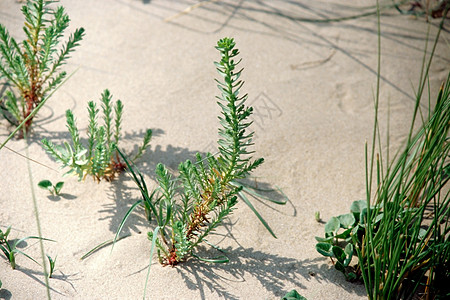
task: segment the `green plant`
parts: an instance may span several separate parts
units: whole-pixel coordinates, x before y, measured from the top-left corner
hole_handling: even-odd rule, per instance
[[[0,24],[0,75],[4,76],[9,84],[16,89],[19,95],[15,95],[14,91],[7,91],[4,98],[0,100],[0,110],[9,122],[16,126],[27,120],[24,124],[24,132],[28,135],[33,121],[33,117],[36,112],[35,108],[49,96],[64,80],[67,74],[59,69],[65,64],[71,53],[79,44],[84,34],[84,28],[77,29],[62,46],[60,41],[69,24],[70,19],[62,6],[53,9],[50,5],[56,1],[33,0],[22,7],[22,12],[25,18],[25,24],[23,28],[26,39],[19,43],[11,36],[4,26]]]
[[[450,225],[449,221],[450,209],[450,193],[445,187],[449,179],[450,165],[448,159],[450,152],[448,136],[450,125],[450,72],[446,82],[440,91],[434,111],[419,131],[410,137],[405,148],[393,163],[384,171],[380,154],[376,161],[377,189],[374,199],[368,193],[368,199],[354,202],[351,206],[351,213],[333,217],[325,224],[325,238],[316,237],[317,241],[316,250],[323,255],[331,259],[336,269],[342,272],[348,281],[364,280],[370,299],[410,299],[420,287],[438,299],[449,295],[450,291],[445,284],[450,278]],[[353,255],[358,255],[358,265],[350,266]],[[369,171],[369,161],[367,167]]]
[[[46,254],[46,256],[48,260],[50,269],[49,272],[48,277],[51,278],[52,278],[52,276],[54,271],[56,260],[56,256],[54,260],[50,255]]]
[[[307,300],[306,298],[301,295],[294,289],[293,289],[284,296],[281,300]]]
[[[32,239],[44,240],[49,241],[54,241],[52,240],[35,236],[30,236],[17,240],[13,241],[7,240],[11,230],[11,226],[9,226],[4,233],[0,228],[0,248],[10,263],[12,269],[15,269],[16,265],[16,255],[21,254],[38,264],[40,264],[30,256],[17,248],[17,245],[27,240]]]
[[[50,180],[43,180],[39,182],[38,185],[40,188],[48,190],[52,195],[59,195],[64,184],[64,182],[57,182],[54,186]]]
[[[237,181],[244,178],[263,162],[262,158],[252,160],[252,152],[248,148],[253,145],[252,141],[253,133],[245,132],[252,123],[247,119],[252,113],[252,108],[244,106],[248,95],[238,96],[244,82],[238,79],[243,71],[235,69],[241,60],[235,61],[239,51],[235,47],[234,38],[225,38],[218,41],[216,48],[221,54],[221,61],[215,63],[217,70],[222,77],[223,81],[216,80],[221,94],[217,103],[221,109],[219,133],[220,137],[218,141],[219,154],[217,158],[209,153],[204,157],[197,153],[195,163],[188,160],[180,164],[178,169],[180,174],[178,178],[171,176],[164,165],[158,164],[156,168],[156,175],[159,186],[154,191],[149,191],[141,173],[132,167],[130,163],[122,153],[118,150],[128,167],[129,172],[141,192],[142,200],[137,201],[127,212],[118,228],[115,239],[117,239],[127,219],[133,210],[141,204],[144,208],[148,222],[155,220],[157,225],[147,236],[151,241],[150,261],[152,259],[156,247],[160,264],[174,266],[192,256],[202,261],[218,263],[225,263],[229,261],[227,257],[223,255],[213,258],[202,258],[194,253],[195,247],[204,242],[218,250],[223,250],[207,241],[208,235],[213,232],[234,209],[239,197],[249,206],[272,235],[272,231],[247,198],[243,192],[259,197],[255,190]],[[145,295],[151,266],[150,262],[144,291]],[[276,203],[285,205],[285,201],[271,201]]]
[[[352,202],[350,209],[350,213],[344,214],[331,218],[325,225],[325,237],[315,237],[318,242],[316,245],[316,250],[325,257],[329,257],[337,270],[343,273],[347,281],[362,281],[361,271],[358,265],[352,266],[350,264],[354,255],[357,255],[354,251],[355,247],[362,247],[361,240],[364,234],[365,222],[367,219],[367,204],[366,200],[360,200]],[[373,221],[376,226],[381,220],[382,215],[380,212]],[[357,237],[357,242],[355,245],[353,237]],[[373,206],[372,209],[374,210],[377,208]]]
[[[149,238],[152,242],[152,250],[156,245],[160,262],[164,265],[174,266],[192,256],[205,261],[222,262],[228,262],[227,258],[223,256],[213,259],[207,259],[201,258],[194,253],[194,249],[202,242],[207,242],[207,236],[219,226],[223,220],[232,212],[237,201],[237,194],[243,189],[243,185],[239,185],[234,181],[245,177],[263,162],[262,158],[252,161],[248,149],[252,144],[253,133],[246,133],[246,129],[250,126],[251,122],[247,121],[252,112],[252,108],[244,105],[248,95],[238,96],[244,81],[239,80],[242,70],[235,70],[240,61],[235,61],[239,51],[234,49],[235,43],[233,39],[225,38],[218,42],[216,48],[221,54],[221,61],[215,63],[219,74],[223,77],[223,82],[216,80],[221,94],[218,103],[223,111],[219,119],[222,126],[219,130],[220,138],[218,142],[220,154],[217,158],[208,153],[204,159],[198,154],[195,164],[189,160],[179,165],[180,176],[176,179],[171,176],[164,165],[158,164],[156,168],[157,180],[160,186],[155,190],[149,193],[142,175],[137,170],[136,173],[123,155],[133,178],[141,192],[143,199],[132,206],[119,227],[118,234],[131,211],[139,204],[143,204],[149,221],[154,217],[158,225],[153,232],[149,232]]]
[[[374,299],[409,298],[420,288],[433,297],[444,297],[449,295],[450,291],[444,283],[450,279],[450,242],[449,238],[450,230],[449,216],[450,212],[450,195],[446,185],[448,181],[450,146],[448,136],[450,125],[450,72],[446,82],[440,91],[434,110],[418,132],[413,134],[414,115],[410,133],[406,146],[394,162],[385,169],[383,167],[381,154],[376,159],[377,189],[374,199],[367,195],[367,203],[374,202],[373,206],[368,205],[363,237],[352,236],[353,243],[361,244],[356,249],[363,278],[370,298]],[[366,169],[370,168],[369,161]]]
[[[81,143],[74,116],[71,110],[66,110],[67,127],[71,136],[71,146],[68,142],[64,142],[64,146],[57,146],[46,139],[42,140],[43,147],[56,161],[62,164],[62,168],[68,167],[69,171],[65,174],[77,174],[80,181],[90,174],[94,179],[99,181],[103,178],[109,181],[113,180],[115,176],[125,169],[126,165],[122,162],[116,149],[120,139],[120,135],[122,117],[123,105],[119,99],[113,108],[112,96],[107,88],[101,95],[103,118],[103,125],[99,126],[97,121],[99,109],[97,109],[96,105],[92,100],[88,104],[89,121],[88,132],[88,141],[86,147]],[[133,162],[140,157],[148,147],[152,134],[152,130],[147,130],[142,145],[133,159]],[[115,115],[113,124],[113,115]]]
[[[429,108],[425,115],[420,108],[422,94],[425,89],[432,57],[439,37],[439,30],[429,60],[425,65],[425,55],[411,124],[406,143],[393,160],[384,162],[378,120],[379,86],[379,74],[375,104],[375,117],[372,147],[370,153],[366,143],[366,200],[354,202],[351,209],[352,213],[332,218],[327,224],[325,238],[318,238],[317,250],[323,255],[337,258],[336,268],[348,276],[363,279],[369,299],[412,299],[418,291],[427,295],[427,299],[444,299],[450,296],[448,284],[450,277],[450,220],[450,192],[448,188],[450,165],[449,161],[450,153],[449,133],[450,125],[450,72],[440,90],[433,110]],[[354,252],[358,257],[358,265],[351,276],[349,265]],[[415,125],[420,117],[422,124],[417,130]],[[389,159],[389,138],[388,138],[386,155]],[[372,193],[372,182],[376,183],[376,191]]]

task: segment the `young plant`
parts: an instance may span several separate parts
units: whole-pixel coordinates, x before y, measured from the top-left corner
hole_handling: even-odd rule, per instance
[[[116,147],[119,143],[122,117],[123,105],[119,99],[113,107],[112,98],[110,91],[106,89],[101,96],[103,119],[103,126],[98,126],[98,116],[99,110],[93,100],[88,103],[89,122],[88,131],[88,140],[86,146],[81,143],[78,130],[74,116],[71,110],[66,110],[67,127],[71,136],[71,146],[68,142],[64,142],[63,146],[57,146],[46,139],[42,140],[43,147],[56,161],[62,164],[62,168],[68,167],[69,171],[65,174],[77,174],[80,181],[90,174],[95,180],[99,181],[103,178],[109,181],[113,180],[115,176],[125,169],[126,165],[121,161]],[[134,156],[133,161],[141,157],[149,145],[152,133],[152,130],[147,130],[143,140],[142,146],[138,149],[138,153]]]
[[[12,269],[15,269],[16,265],[16,255],[21,254],[38,264],[40,264],[30,256],[17,248],[17,245],[27,240],[32,239],[44,240],[49,241],[54,241],[52,240],[35,236],[30,236],[17,240],[13,242],[13,241],[8,240],[8,236],[11,230],[11,226],[9,226],[4,233],[0,228],[0,248],[10,263]]]
[[[61,44],[61,40],[70,20],[63,7],[52,8],[51,4],[56,1],[30,0],[22,8],[22,12],[25,18],[24,31],[26,39],[19,43],[12,37],[4,26],[0,23],[0,74],[6,78],[8,84],[13,86],[16,91],[7,91],[4,98],[0,100],[0,110],[9,122],[16,126],[28,118],[24,125],[24,132],[20,131],[21,135],[29,133],[35,113],[34,109],[62,83],[67,74],[59,69],[65,64],[71,53],[79,44],[84,34],[84,28],[76,29],[65,44]]]
[[[362,280],[361,273],[357,265],[353,266],[350,265],[354,252],[354,246],[361,246],[360,239],[357,245],[353,245],[352,234],[361,238],[364,230],[364,220],[367,219],[367,204],[365,200],[353,201],[350,209],[350,213],[331,218],[325,225],[325,237],[316,237],[317,242],[316,246],[316,250],[325,257],[329,257],[337,270],[343,273],[347,281],[355,281]]]
[[[175,178],[170,174],[164,165],[158,164],[155,170],[159,187],[150,193],[140,171],[133,169],[124,156],[123,157],[134,180],[140,189],[143,199],[135,203],[126,214],[119,227],[116,238],[120,232],[126,220],[134,208],[142,204],[145,210],[148,221],[156,220],[157,225],[153,231],[148,233],[148,237],[152,242],[151,257],[156,246],[160,264],[174,266],[192,256],[204,261],[220,263],[228,262],[228,258],[224,256],[210,259],[202,258],[194,253],[195,247],[204,242],[210,245],[207,238],[235,208],[239,194],[246,188],[241,184],[237,183],[237,179],[243,179],[263,162],[262,158],[252,160],[250,148],[252,144],[253,132],[247,133],[247,129],[252,124],[248,119],[252,112],[252,108],[245,106],[247,95],[239,96],[244,81],[238,80],[242,73],[242,69],[238,70],[237,66],[241,60],[236,60],[239,53],[232,38],[225,38],[218,41],[216,48],[221,53],[221,61],[214,63],[223,81],[216,80],[221,94],[217,103],[221,109],[219,135],[218,145],[219,153],[218,158],[209,153],[204,157],[197,153],[195,163],[188,160],[179,165],[179,177]]]
[[[56,256],[54,260],[50,255],[46,254],[46,256],[48,260],[50,269],[49,272],[48,277],[51,278],[52,278],[52,276],[54,271],[56,260]]]
[[[285,294],[287,295],[280,299],[283,300],[307,300],[306,298],[301,295],[294,289]]]
[[[64,184],[64,182],[57,182],[54,186],[50,180],[43,180],[39,182],[38,185],[40,188],[48,190],[51,194],[55,196],[59,195]]]

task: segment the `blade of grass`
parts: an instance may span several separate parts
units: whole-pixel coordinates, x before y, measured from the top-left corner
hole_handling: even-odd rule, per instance
[[[155,244],[156,246],[156,241],[160,227],[158,226],[154,229],[153,234],[152,243],[151,248],[149,261],[149,265],[144,288],[144,292],[143,299],[145,300],[145,297],[147,293],[147,287],[149,279],[150,272],[152,260],[154,252]]]
[[[27,166],[29,178],[31,194],[36,222],[38,233],[40,249],[41,250],[42,266],[44,274],[45,285],[46,287],[47,299],[51,300],[50,289],[47,267],[45,263],[45,252],[43,242],[39,213],[36,196],[35,193],[33,180],[32,175],[30,160],[27,160]],[[29,157],[29,144],[30,142],[26,134],[25,130],[23,130],[24,136],[27,142],[26,151],[26,156]]]
[[[123,236],[118,238],[117,237],[117,236],[113,239],[108,240],[98,245],[89,251],[80,258],[80,260],[83,260],[90,256],[97,251],[111,244],[113,244],[113,248],[116,242],[121,240],[127,237],[131,236],[131,234],[127,234]]]
[[[273,231],[268,224],[255,208],[245,195],[241,191],[237,193],[240,197],[242,199],[258,218],[260,221],[269,232],[274,238],[277,238]]]

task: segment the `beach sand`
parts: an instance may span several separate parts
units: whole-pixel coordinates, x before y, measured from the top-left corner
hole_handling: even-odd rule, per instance
[[[242,92],[250,94],[247,103],[255,108],[251,130],[255,131],[255,157],[264,157],[265,163],[255,171],[250,182],[262,188],[281,188],[290,201],[284,206],[255,201],[254,205],[273,229],[278,238],[272,237],[249,208],[243,202],[209,240],[227,251],[229,264],[211,264],[192,259],[174,268],[161,266],[154,256],[146,298],[155,299],[279,299],[293,288],[308,299],[366,299],[364,285],[346,282],[344,276],[324,257],[315,250],[315,236],[324,236],[324,224],[315,221],[315,212],[319,211],[323,220],[348,212],[353,201],[365,198],[364,143],[372,139],[377,71],[377,19],[374,15],[337,22],[312,22],[318,20],[351,16],[373,11],[375,1],[332,0],[328,1],[254,1],[120,0],[70,1],[61,1],[72,20],[67,33],[84,26],[87,34],[64,68],[73,75],[52,97],[36,117],[28,155],[54,170],[30,162],[32,183],[35,190],[43,236],[57,242],[44,242],[45,252],[57,258],[54,276],[49,280],[52,299],[142,299],[151,246],[146,234],[152,227],[146,222],[143,210],[135,211],[125,225],[122,235],[130,235],[117,243],[111,253],[111,246],[100,249],[84,260],[79,259],[97,245],[112,238],[126,212],[141,196],[129,176],[125,173],[113,182],[96,183],[90,177],[79,183],[75,177],[64,178],[65,184],[61,197],[53,197],[36,186],[41,179],[61,180],[63,173],[39,144],[43,137],[59,145],[69,138],[65,125],[65,110],[73,109],[82,137],[86,138],[88,100],[99,101],[101,92],[107,88],[124,103],[122,148],[129,154],[140,143],[146,128],[154,131],[150,149],[137,163],[150,188],[155,187],[154,168],[160,161],[175,173],[179,163],[199,153],[216,152],[219,107],[214,96],[219,94],[214,78],[219,78],[213,63],[221,58],[214,47],[219,38],[235,37],[244,69],[241,77],[245,82]],[[404,15],[391,8],[383,10],[381,18],[381,51],[380,118],[381,134],[385,137],[389,111],[391,148],[395,151],[402,143],[410,125],[424,50],[428,39],[428,53],[437,31],[438,21]],[[11,239],[37,235],[27,160],[3,148],[0,153],[0,229],[12,225]],[[18,255],[16,271],[11,269],[4,256],[0,254],[0,279],[3,283],[0,299],[46,299],[43,268],[23,256]],[[435,99],[439,87],[449,71],[448,31],[443,31],[430,69],[431,99]],[[13,0],[1,0],[0,5],[0,20],[15,38],[23,39],[21,5]],[[41,263],[39,243],[29,239],[22,249]],[[25,156],[26,142],[14,139],[6,145]],[[222,254],[206,245],[198,249],[201,256],[210,257]],[[10,130],[5,120],[0,119],[0,141],[5,140]],[[284,199],[280,193],[272,193],[276,199]]]

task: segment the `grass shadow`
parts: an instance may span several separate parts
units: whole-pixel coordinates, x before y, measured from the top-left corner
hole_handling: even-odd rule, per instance
[[[256,250],[253,248],[244,248],[240,246],[235,249],[229,248],[225,249],[230,260],[228,264],[210,264],[191,259],[182,265],[176,268],[177,272],[181,275],[188,289],[193,290],[198,290],[199,298],[206,299],[206,290],[217,293],[219,297],[230,299],[241,299],[240,295],[235,294],[230,291],[229,282],[241,282],[248,281],[250,277],[256,279],[267,291],[271,293],[277,298],[283,297],[290,287],[294,286],[298,289],[306,289],[304,282],[313,280],[329,284],[332,283],[343,287],[347,290],[359,296],[363,296],[366,294],[363,286],[354,285],[333,275],[334,270],[321,263],[324,258],[318,258],[301,260],[281,256]],[[209,251],[204,251],[204,248],[199,248],[201,254],[208,255]]]

